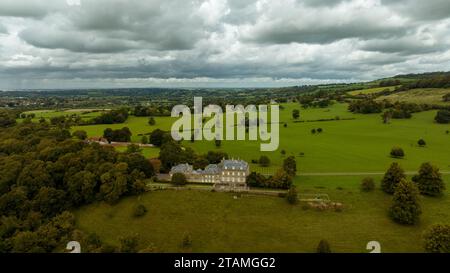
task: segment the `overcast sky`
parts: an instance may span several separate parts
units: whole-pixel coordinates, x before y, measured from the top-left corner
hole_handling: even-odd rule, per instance
[[[150,87],[154,86],[177,87],[232,87],[283,86],[335,82],[348,82],[368,80],[405,73],[450,70],[450,0],[348,0],[81,0],[0,0],[0,89],[112,87]]]

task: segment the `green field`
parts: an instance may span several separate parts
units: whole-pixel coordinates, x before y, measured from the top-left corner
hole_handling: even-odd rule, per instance
[[[425,161],[431,161],[440,167],[444,171],[450,171],[450,135],[446,134],[446,130],[450,130],[450,125],[434,124],[434,118],[436,111],[431,111],[414,114],[412,118],[407,120],[392,120],[390,124],[383,124],[379,114],[364,115],[348,113],[346,104],[336,104],[328,108],[301,109],[299,104],[284,104],[285,109],[280,111],[280,121],[288,124],[287,129],[280,125],[280,146],[277,152],[260,152],[260,143],[256,141],[223,141],[220,149],[216,148],[214,142],[205,141],[183,142],[185,146],[191,147],[199,153],[205,153],[210,150],[222,150],[226,152],[232,157],[240,158],[250,161],[257,158],[264,154],[271,158],[273,168],[280,166],[285,157],[291,155],[296,156],[299,171],[307,173],[324,172],[383,172],[393,160],[389,155],[390,149],[394,146],[401,146],[405,151],[406,155],[404,159],[398,160],[407,171],[415,171]],[[157,128],[169,131],[175,118],[167,117],[156,117],[156,126],[147,125],[148,118],[131,116],[124,124],[77,126],[71,130],[85,130],[89,136],[101,136],[106,128],[121,128],[125,126],[129,127],[133,133],[132,141],[138,142],[143,134],[149,133]],[[340,120],[321,122],[294,122],[291,116],[293,108],[301,110],[301,121],[334,118],[339,115]],[[428,147],[421,148],[416,144],[419,138],[425,139]],[[311,128],[323,128],[324,132],[320,134],[311,134]],[[157,150],[152,150],[151,156],[157,155]],[[285,156],[281,155],[281,150],[287,151]]]
[[[450,223],[450,211],[441,209],[450,207],[450,198],[447,194],[440,198],[422,198],[423,214],[420,223],[415,226],[402,226],[391,221],[386,213],[392,197],[378,190],[368,193],[360,193],[359,188],[361,177],[311,177],[297,177],[296,183],[301,193],[327,193],[333,201],[343,202],[345,209],[341,212],[329,211],[305,210],[302,205],[291,206],[283,198],[263,196],[243,196],[235,200],[232,194],[191,190],[179,191],[166,190],[147,193],[139,197],[128,197],[115,206],[99,203],[82,208],[76,212],[78,228],[88,232],[96,232],[105,242],[118,246],[118,237],[139,233],[142,249],[152,243],[160,252],[178,252],[183,250],[180,246],[185,233],[191,234],[193,243],[191,251],[196,252],[314,252],[319,240],[324,239],[329,241],[334,252],[368,252],[365,248],[368,241],[376,240],[381,243],[382,252],[423,252],[422,232],[430,225],[436,223]],[[144,204],[149,212],[141,218],[135,218],[131,215],[135,204]],[[450,176],[446,176],[447,185],[449,186]],[[378,183],[381,177],[375,177]]]
[[[386,90],[391,91],[395,90],[396,86],[391,86],[389,87],[380,87],[365,89],[357,90],[348,92],[349,95],[354,95],[352,96],[361,95],[374,94],[382,92]]]
[[[414,89],[385,96],[378,97],[377,100],[382,100],[386,99],[392,102],[400,102],[419,103],[437,104],[446,105],[450,105],[450,102],[443,102],[443,96],[450,93],[450,89],[430,88],[426,88],[424,89]]]
[[[39,110],[24,112],[24,114],[29,114],[34,113],[35,117],[32,121],[37,121],[41,118],[49,119],[54,117],[63,116],[67,116],[78,115],[83,119],[85,120],[93,118],[99,116],[103,111],[108,109],[63,109],[61,110]]]
[[[338,104],[326,109],[313,109],[301,110],[301,120],[308,120],[339,117],[342,119],[347,118],[354,118],[354,120],[346,120],[323,122],[314,122],[294,123],[291,117],[292,108],[301,108],[294,104],[285,105],[285,110],[281,111],[280,121],[288,124],[287,129],[280,125],[280,146],[278,152],[260,152],[259,143],[247,141],[222,141],[221,149],[227,152],[230,156],[242,158],[248,161],[259,158],[263,154],[267,155],[275,166],[279,166],[287,155],[295,155],[300,172],[375,172],[384,171],[393,160],[389,155],[390,149],[394,146],[401,146],[405,151],[406,155],[404,159],[398,160],[406,170],[416,170],[422,162],[427,161],[435,162],[442,170],[450,170],[450,136],[444,132],[450,129],[450,125],[440,125],[433,122],[435,111],[414,114],[411,120],[394,120],[389,124],[383,124],[378,114],[371,115],[353,114],[347,111],[347,106],[343,104]],[[205,152],[216,149],[214,143],[205,141],[192,143],[187,140],[184,144],[191,147],[200,152]],[[429,145],[425,148],[419,148],[416,143],[419,138],[424,138]],[[323,128],[324,132],[320,134],[311,134],[311,128]],[[287,153],[285,157],[280,151],[284,149]],[[305,156],[298,156],[303,152]]]
[[[76,126],[72,127],[72,131],[79,130],[83,130],[87,132],[88,136],[92,137],[97,136],[102,136],[103,132],[106,128],[119,129],[127,127],[133,132],[132,139],[133,142],[138,142],[142,139],[139,135],[152,133],[151,132],[158,128],[169,132],[172,125],[172,123],[177,119],[169,117],[155,117],[156,125],[150,126],[148,123],[149,117],[142,117],[130,116],[124,123],[118,124],[104,124],[96,125]]]

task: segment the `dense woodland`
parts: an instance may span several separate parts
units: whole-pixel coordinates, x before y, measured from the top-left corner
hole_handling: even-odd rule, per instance
[[[0,133],[0,209],[2,213],[0,220],[0,252],[49,252],[61,249],[75,231],[80,237],[80,231],[74,230],[74,217],[68,210],[96,201],[104,201],[110,203],[115,203],[123,196],[142,193],[145,189],[144,179],[154,176],[154,169],[148,160],[138,153],[118,153],[111,147],[101,146],[95,143],[87,144],[80,140],[74,140],[66,129],[46,123],[30,123],[15,125],[2,121]],[[2,117],[7,114],[2,112]]]

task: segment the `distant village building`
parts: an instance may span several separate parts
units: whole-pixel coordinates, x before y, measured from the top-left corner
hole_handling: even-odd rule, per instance
[[[186,164],[181,164],[173,167],[169,173],[171,177],[175,173],[180,173],[184,174],[189,182],[202,183],[209,183],[214,184],[214,189],[221,191],[244,191],[248,189],[246,183],[246,178],[249,174],[249,166],[247,162],[241,160],[229,159],[231,160],[224,159],[218,164],[210,164],[203,170],[200,169],[194,170],[192,165]]]

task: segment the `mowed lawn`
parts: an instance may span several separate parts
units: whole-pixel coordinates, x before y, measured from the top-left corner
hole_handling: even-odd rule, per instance
[[[314,252],[319,241],[324,238],[329,241],[334,252],[367,252],[366,247],[367,242],[374,240],[381,242],[382,252],[423,252],[422,234],[426,228],[435,223],[450,224],[450,199],[448,193],[439,198],[422,197],[423,214],[420,223],[415,226],[402,226],[391,221],[387,214],[392,197],[378,190],[368,193],[360,193],[359,186],[361,177],[343,177],[298,177],[296,183],[301,193],[327,193],[333,201],[340,201],[346,206],[342,212],[328,211],[305,210],[301,204],[294,206],[288,204],[283,198],[263,196],[244,196],[234,199],[234,194],[191,190],[175,191],[171,190],[150,192],[138,197],[125,198],[116,205],[112,206],[103,203],[99,203],[84,207],[76,211],[78,227],[84,231],[97,233],[103,241],[118,246],[120,237],[138,233],[141,248],[153,243],[159,252],[182,252],[181,244],[184,234],[189,232],[193,242],[191,251],[196,252]],[[133,207],[138,204],[146,205],[148,213],[139,219],[132,216]],[[448,187],[450,177],[445,176]],[[378,187],[380,177],[375,177]]]

